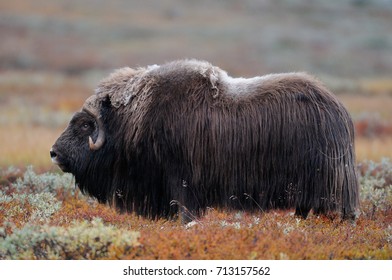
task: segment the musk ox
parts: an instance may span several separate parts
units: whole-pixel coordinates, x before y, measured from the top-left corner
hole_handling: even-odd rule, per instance
[[[314,78],[303,73],[274,74],[251,78],[232,78],[224,71],[206,62],[194,60],[181,60],[162,65],[136,69],[124,68],[118,70],[100,82],[94,95],[86,100],[81,111],[75,114],[66,129],[57,140],[50,152],[52,161],[64,171],[72,173],[81,191],[123,211],[132,211],[151,218],[170,217],[179,210],[192,215],[199,215],[209,207],[249,210],[262,209],[295,209],[295,214],[306,218],[311,209],[316,214],[340,213],[343,218],[354,218],[358,204],[358,182],[355,168],[354,137],[353,123],[348,112],[333,94]]]

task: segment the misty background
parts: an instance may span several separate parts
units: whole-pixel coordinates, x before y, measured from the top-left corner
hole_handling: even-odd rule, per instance
[[[95,0],[82,1],[72,0],[49,1],[45,0],[25,1],[17,0],[9,1],[1,0],[0,5],[0,32],[2,40],[0,47],[0,70],[17,69],[47,71],[56,71],[66,74],[79,74],[90,70],[111,69],[127,65],[135,67],[163,63],[170,60],[182,58],[195,58],[208,60],[235,75],[250,76],[273,72],[306,71],[319,75],[350,79],[368,77],[390,77],[392,72],[392,0],[248,0],[236,1],[232,0],[198,1],[163,0],[159,1]]]

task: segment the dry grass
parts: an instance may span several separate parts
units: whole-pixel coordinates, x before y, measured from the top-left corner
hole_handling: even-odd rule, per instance
[[[356,138],[356,150],[357,160],[360,161],[367,160],[371,160],[378,161],[385,157],[388,158],[392,158],[392,137],[385,137],[381,138]]]
[[[388,94],[392,93],[392,79],[385,79],[387,78],[382,79],[378,78],[379,79],[366,79],[361,81],[359,85],[360,89],[364,92],[369,92],[377,94]]]
[[[366,95],[354,94],[345,94],[341,95],[338,95],[338,97],[344,104],[348,109],[355,119],[359,115],[364,114],[364,113],[377,115],[386,120],[392,121],[392,96],[387,94],[370,94]]]
[[[52,165],[49,154],[49,150],[63,129],[52,129],[42,126],[20,125],[2,125],[0,128],[0,166],[16,166],[23,167],[27,165],[32,165],[40,169],[49,169]]]
[[[372,94],[347,94],[339,95],[338,97],[346,106],[352,115],[356,124],[357,133],[356,142],[356,153],[358,161],[367,160],[373,160],[377,161],[385,157],[392,158],[392,136],[390,132],[392,125],[392,96],[389,94],[382,94],[367,90]],[[386,86],[383,84],[377,88],[387,90]],[[377,83],[368,81],[366,82],[369,86]],[[379,137],[381,133],[383,137]],[[365,136],[372,136],[370,137],[363,137]]]
[[[123,230],[140,232],[139,244],[142,244],[126,254],[117,256],[117,258],[128,259],[387,259],[392,257],[392,250],[386,241],[385,221],[370,221],[362,217],[357,222],[356,226],[346,223],[341,223],[323,218],[311,217],[305,221],[296,219],[288,212],[272,212],[264,214],[251,215],[240,213],[228,213],[215,211],[202,219],[196,224],[191,227],[182,226],[176,222],[163,220],[155,221],[146,220],[133,215],[116,215],[109,209],[99,206],[77,203],[72,206],[72,200],[61,209],[62,220],[65,216],[71,221],[72,215],[77,216],[77,221],[91,221],[96,217],[104,216],[105,223],[115,225]],[[69,225],[60,223],[59,227]],[[94,210],[87,210],[88,206]],[[55,215],[55,221],[59,215]]]

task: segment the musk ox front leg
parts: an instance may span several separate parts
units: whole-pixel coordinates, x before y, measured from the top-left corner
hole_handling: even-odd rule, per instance
[[[177,175],[171,175],[168,181],[168,184],[170,187],[172,195],[172,199],[170,202],[172,213],[176,214],[183,224],[189,223],[197,218],[199,214],[199,208],[198,199],[196,196],[196,190],[193,185],[191,186],[188,179],[182,179],[182,177]]]

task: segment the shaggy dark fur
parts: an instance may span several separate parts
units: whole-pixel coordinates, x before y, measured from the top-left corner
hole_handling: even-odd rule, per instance
[[[358,205],[358,184],[355,167],[353,123],[347,111],[334,95],[311,76],[301,73],[277,74],[247,79],[230,77],[223,71],[205,62],[186,60],[136,70],[125,68],[119,70],[101,82],[97,89],[95,102],[102,117],[106,138],[102,147],[97,150],[89,150],[88,137],[97,138],[97,125],[93,118],[84,111],[76,113],[68,127],[55,144],[51,152],[52,159],[65,171],[73,173],[80,189],[104,203],[109,203],[121,210],[132,211],[152,218],[173,216],[179,206],[193,215],[201,214],[207,207],[250,209],[294,208],[297,214],[306,217],[311,209],[315,214],[339,212],[343,218],[353,218]]]

